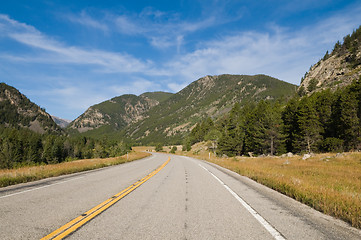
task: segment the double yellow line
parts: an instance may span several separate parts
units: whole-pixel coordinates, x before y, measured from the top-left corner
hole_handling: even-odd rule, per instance
[[[76,218],[66,224],[43,238],[40,240],[57,239],[62,239],[66,237],[94,218],[101,213],[133,191],[148,180],[166,166],[170,160],[170,157],[166,162],[165,162],[158,168],[147,176],[136,182],[127,188],[120,192],[98,205]]]

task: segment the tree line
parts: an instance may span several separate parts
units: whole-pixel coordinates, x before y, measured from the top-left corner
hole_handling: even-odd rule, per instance
[[[96,139],[80,136],[76,137],[72,137],[50,134],[38,134],[28,129],[18,128],[19,129],[2,126],[0,126],[0,168],[10,168],[28,165],[50,164],[79,159],[113,157],[123,155],[132,148],[129,145],[123,142],[115,141],[110,141],[105,138],[101,139]]]
[[[316,92],[309,96],[300,97],[296,96],[284,104],[277,101],[267,101],[263,100],[257,103],[248,103],[242,106],[237,102],[227,115],[215,121],[209,118],[194,127],[184,142],[183,150],[189,151],[192,145],[197,142],[208,141],[212,143],[210,147],[218,154],[232,156],[253,154],[278,155],[288,152],[298,153],[323,152],[335,152],[357,150],[361,148],[361,79],[346,87],[335,91],[327,90]]]

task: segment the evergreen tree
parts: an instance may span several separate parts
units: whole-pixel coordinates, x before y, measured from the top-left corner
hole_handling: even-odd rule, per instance
[[[223,153],[229,156],[241,155],[243,148],[245,136],[244,127],[244,122],[242,118],[240,105],[236,103],[230,112],[223,131],[218,144],[218,153]]]
[[[340,123],[342,131],[342,135],[341,136],[344,140],[347,150],[357,149],[360,141],[360,134],[361,130],[360,121],[360,111],[359,100],[356,93],[351,91],[347,91],[340,97],[340,110],[341,108],[340,117]]]
[[[264,133],[263,131],[264,137],[264,143],[263,145],[264,153],[268,153],[273,156],[275,153],[280,154],[285,152],[284,141],[284,136],[282,133],[283,126],[283,122],[281,116],[281,105],[277,103],[276,102],[273,106],[269,103],[264,113],[264,127],[263,125]]]
[[[299,129],[300,131],[298,135],[296,140],[299,151],[305,150],[309,153],[314,152],[312,151],[317,151],[317,144],[319,144],[322,139],[322,134],[323,130],[319,120],[318,114],[314,105],[312,98],[304,98],[300,100],[297,119]]]
[[[285,141],[286,149],[287,152],[295,152],[296,150],[295,144],[296,142],[296,138],[299,131],[298,119],[297,115],[298,111],[299,98],[293,98],[288,102],[286,106],[282,112],[283,130],[284,131],[282,131],[285,137]]]

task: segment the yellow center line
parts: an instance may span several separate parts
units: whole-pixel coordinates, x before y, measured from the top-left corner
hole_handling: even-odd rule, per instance
[[[62,239],[66,237],[75,231],[88,222],[101,213],[133,191],[152,177],[156,174],[167,165],[171,158],[167,158],[169,159],[165,162],[158,168],[151,173],[115,195],[89,210],[80,216],[72,220],[63,226],[54,231],[48,235],[42,238],[41,240],[56,239]]]

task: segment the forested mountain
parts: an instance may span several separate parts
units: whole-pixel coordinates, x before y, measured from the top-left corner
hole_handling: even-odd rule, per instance
[[[26,96],[22,94],[16,89],[4,83],[0,83],[0,125],[11,127],[20,128],[18,127],[28,128],[33,131],[39,133],[49,133],[54,132],[61,133],[62,131],[53,120],[49,114],[47,113],[37,105],[29,100]]]
[[[195,81],[179,92],[175,94],[161,92],[145,93],[139,96],[131,95],[123,95],[90,107],[87,111],[69,125],[68,129],[76,130],[86,136],[106,136],[131,139],[142,144],[147,144],[157,142],[182,142],[182,137],[194,127],[196,123],[208,117],[216,118],[230,111],[234,103],[239,102],[244,103],[248,101],[258,101],[262,99],[274,100],[275,99],[287,99],[294,95],[297,87],[293,85],[268,76],[262,75],[251,76],[243,75],[221,75],[219,76],[207,76]]]
[[[155,142],[179,143],[186,134],[199,122],[209,117],[216,118],[225,114],[230,111],[233,105],[237,102],[243,104],[250,101],[258,101],[264,99],[270,100],[281,99],[285,100],[293,96],[296,90],[296,86],[265,75],[257,75],[253,76],[241,75],[222,75],[218,76],[207,76],[195,81],[179,92],[170,97],[170,98],[151,109],[149,116],[143,120],[129,126],[122,134],[144,144]]]
[[[145,93],[139,96],[129,94],[116,97],[90,107],[80,116],[68,125],[68,129],[76,130],[81,133],[89,131],[88,135],[94,134],[92,135],[106,134],[125,127],[132,123],[142,120],[148,116],[148,110],[169,98],[173,94],[162,92],[155,92],[151,93]]]
[[[330,89],[334,90],[338,88],[346,86],[352,83],[353,80],[358,79],[361,75],[361,26],[351,34],[344,37],[343,43],[337,42],[334,47],[331,53],[327,51],[324,57],[314,65],[309,70],[302,79],[298,91],[300,95],[309,94],[315,91]]]
[[[333,91],[329,89],[316,92],[311,95],[300,98],[296,96],[286,104],[277,102],[263,101],[247,104],[242,107],[236,103],[230,113],[214,122],[210,118],[196,125],[184,142],[184,150],[190,150],[193,143],[204,141],[210,141],[218,154],[225,154],[229,156],[254,154],[259,155],[264,154],[277,155],[289,152],[297,153],[326,152],[340,152],[361,149],[361,78],[343,88]]]

